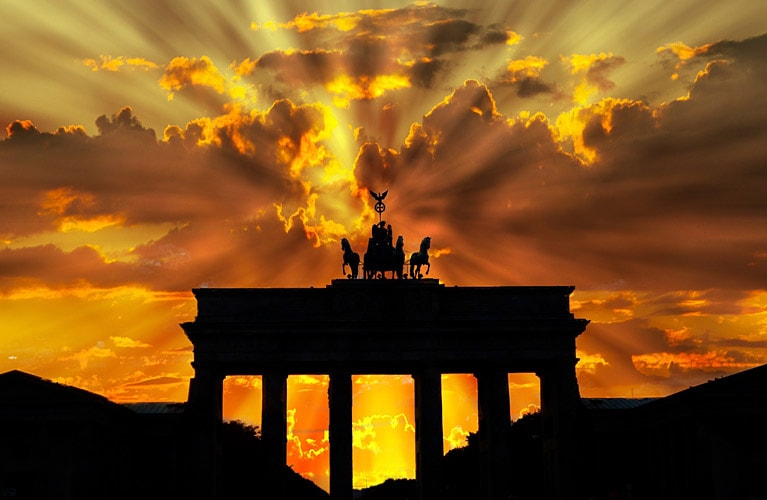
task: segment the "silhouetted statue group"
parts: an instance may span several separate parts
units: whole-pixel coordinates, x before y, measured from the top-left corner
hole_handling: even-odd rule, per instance
[[[379,193],[369,190],[370,194],[376,201],[374,209],[379,215],[379,222],[372,227],[367,249],[363,262],[363,278],[368,279],[381,279],[386,278],[386,272],[392,272],[391,277],[401,279],[408,276],[404,274],[405,261],[404,242],[402,235],[397,237],[396,246],[392,244],[393,240],[392,226],[381,220],[381,215],[386,209],[384,201],[389,190]],[[431,239],[427,236],[421,242],[419,251],[412,253],[409,262],[409,277],[413,279],[423,278],[421,267],[425,265],[427,276],[430,269],[428,253]],[[350,279],[358,279],[360,259],[359,254],[353,251],[350,243],[347,238],[342,238],[341,243],[343,254],[342,273]],[[345,271],[348,264],[349,274]]]
[[[401,279],[407,277],[404,271],[406,263],[404,247],[404,240],[401,235],[397,237],[396,245],[392,245],[392,226],[382,221],[372,226],[371,234],[363,262],[363,279],[381,279],[386,278],[386,273],[391,271],[391,277]],[[409,278],[418,279],[422,278],[421,267],[426,266],[425,274],[429,274],[430,266],[428,254],[431,238],[427,236],[422,240],[419,251],[412,253],[409,262]],[[360,259],[359,254],[353,251],[350,243],[347,238],[342,238],[341,243],[343,255],[342,273],[350,279],[358,279]],[[349,266],[349,274],[346,270],[347,265]]]

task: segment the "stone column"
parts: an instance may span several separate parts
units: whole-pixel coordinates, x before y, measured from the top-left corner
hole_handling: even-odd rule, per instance
[[[576,450],[578,407],[580,403],[580,395],[575,370],[576,358],[544,368],[537,373],[540,379],[541,393],[541,408],[544,461],[544,497],[548,500],[568,500],[576,497],[577,493],[576,473],[577,459]]]
[[[508,381],[508,374],[505,370],[491,369],[484,369],[474,374],[477,379],[480,455],[480,479],[481,499],[486,500],[498,500],[507,498],[510,470],[509,456],[510,404]]]
[[[191,419],[190,426],[193,455],[190,469],[194,471],[191,492],[192,498],[200,500],[215,499],[219,496],[222,473],[221,460],[221,447],[219,435],[219,430],[222,420],[223,388],[223,376],[215,371],[195,366],[195,376],[190,380],[188,402],[188,408]]]
[[[329,411],[330,485],[330,495],[333,500],[351,500],[353,495],[352,427],[352,388],[351,373],[344,371],[330,372],[328,389]]]
[[[439,500],[443,498],[444,486],[442,469],[443,453],[443,440],[441,382],[441,373],[435,369],[425,369],[414,374],[415,396],[416,464],[416,476],[419,500]]]
[[[287,459],[287,374],[281,371],[273,370],[262,373],[262,404],[261,437],[267,462],[269,476],[276,481],[276,487],[284,493],[284,478]]]

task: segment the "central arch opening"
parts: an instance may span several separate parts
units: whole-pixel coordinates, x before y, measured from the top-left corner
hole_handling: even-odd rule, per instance
[[[353,403],[352,415],[353,429],[353,489],[362,489],[379,484],[388,479],[415,479],[415,456],[414,397],[413,378],[409,375],[354,375],[352,379]]]

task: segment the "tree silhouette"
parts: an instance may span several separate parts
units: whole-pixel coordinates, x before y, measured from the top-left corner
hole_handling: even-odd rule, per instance
[[[327,500],[330,496],[311,481],[301,476],[286,465],[275,471],[268,465],[263,444],[260,437],[260,429],[256,426],[245,424],[239,421],[229,421],[222,424],[220,434],[222,446],[222,499],[233,500],[258,498],[261,493],[270,492],[270,498],[282,500],[275,492],[284,491],[284,500]]]

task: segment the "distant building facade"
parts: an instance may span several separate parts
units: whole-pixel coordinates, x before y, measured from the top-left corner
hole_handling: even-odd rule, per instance
[[[585,420],[581,430],[581,447],[584,452],[581,475],[589,491],[601,494],[603,498],[674,500],[767,500],[767,364],[735,374],[713,380],[663,398],[633,399],[583,399]]]

